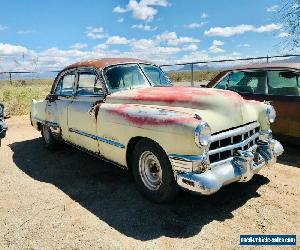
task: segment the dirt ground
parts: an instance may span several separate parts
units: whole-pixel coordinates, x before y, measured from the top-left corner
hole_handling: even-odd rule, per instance
[[[56,151],[49,151],[43,148],[40,134],[31,127],[28,117],[13,117],[8,120],[9,130],[0,150],[0,249],[240,249],[239,234],[297,234],[298,246],[300,238],[300,147],[285,145],[286,152],[275,166],[264,169],[249,182],[232,184],[210,197],[197,196],[182,192],[176,200],[168,204],[162,205],[154,204],[145,199],[139,194],[129,173],[68,146],[64,146]]]

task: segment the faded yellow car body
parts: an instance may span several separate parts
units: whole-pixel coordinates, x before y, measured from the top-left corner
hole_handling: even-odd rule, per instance
[[[81,149],[112,162],[124,168],[132,170],[138,185],[152,200],[161,201],[173,195],[170,187],[175,190],[177,186],[206,196],[216,192],[223,186],[237,181],[242,182],[249,181],[263,166],[275,164],[278,155],[283,153],[283,146],[272,138],[270,126],[276,115],[274,109],[267,103],[243,99],[239,94],[227,90],[173,86],[168,82],[163,84],[150,81],[144,67],[149,67],[163,74],[159,67],[141,60],[124,58],[108,58],[99,60],[81,62],[69,66],[59,73],[47,98],[39,101],[32,100],[31,122],[36,129],[41,130],[45,145],[49,147],[58,140],[62,140]],[[140,77],[146,81],[141,85],[130,85],[125,87],[123,74],[123,88],[120,88],[120,74],[129,66],[136,69]],[[95,77],[92,81],[92,90],[78,82],[83,71]],[[73,76],[66,88],[66,93],[62,92],[64,77]],[[109,78],[107,74],[113,68],[120,70],[113,73]],[[133,83],[133,74],[129,81]]]
[[[194,131],[200,120],[206,121],[211,126],[212,134],[255,121],[259,122],[262,130],[269,130],[269,125],[265,117],[266,104],[260,102],[243,100],[238,94],[230,91],[211,89],[203,89],[188,87],[149,87],[140,89],[122,91],[108,95],[104,102],[100,103],[98,112],[89,112],[88,107],[84,105],[76,107],[76,111],[71,118],[67,111],[71,102],[76,102],[76,97],[60,100],[59,105],[48,106],[49,100],[33,101],[31,113],[31,118],[33,126],[39,129],[39,123],[44,121],[59,125],[62,138],[66,141],[102,156],[127,168],[126,154],[130,140],[139,137],[148,138],[158,143],[167,154],[199,155],[204,151],[195,144]],[[98,141],[70,132],[70,124],[67,120],[72,120],[72,124],[76,129],[80,128],[86,132],[120,144],[118,148],[108,143],[100,140]],[[97,97],[86,97],[88,103],[97,101]]]

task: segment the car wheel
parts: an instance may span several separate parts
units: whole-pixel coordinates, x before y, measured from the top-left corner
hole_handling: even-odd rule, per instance
[[[172,200],[176,195],[178,191],[178,187],[176,183],[170,162],[166,154],[160,146],[156,143],[152,141],[148,140],[142,140],[137,143],[133,152],[132,170],[134,178],[141,193],[151,200],[158,203],[166,202]]]
[[[45,125],[42,125],[41,130],[41,132],[43,140],[45,147],[49,149],[53,149],[57,147],[58,143],[56,139],[54,137],[51,131],[49,126]]]

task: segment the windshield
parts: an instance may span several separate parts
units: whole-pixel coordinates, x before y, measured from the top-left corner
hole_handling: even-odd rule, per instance
[[[120,91],[120,90],[136,88],[150,85],[146,78],[137,64],[128,64],[126,65],[120,65],[109,67],[106,71],[105,69],[104,74],[106,78],[109,90],[112,92]]]
[[[144,64],[140,64],[140,65],[142,69],[153,86],[171,86],[171,82],[167,76],[165,74],[159,67],[151,65]]]
[[[110,67],[104,70],[104,74],[107,81],[107,84],[110,91],[113,92],[129,89],[137,88],[147,86],[171,86],[171,82],[168,78],[160,68],[156,66],[144,64],[126,64],[120,65]]]

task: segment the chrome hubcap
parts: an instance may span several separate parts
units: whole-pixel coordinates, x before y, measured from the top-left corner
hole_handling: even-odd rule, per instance
[[[149,151],[146,151],[141,154],[139,161],[139,172],[142,180],[144,184],[149,190],[154,191],[159,189],[162,183],[162,171],[159,160],[157,158],[153,153]]]
[[[50,132],[48,127],[46,126],[42,126],[43,134],[44,139],[47,144],[50,142]]]

